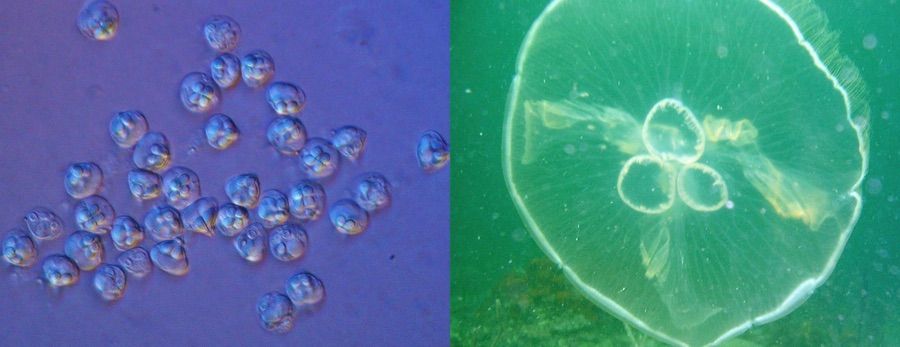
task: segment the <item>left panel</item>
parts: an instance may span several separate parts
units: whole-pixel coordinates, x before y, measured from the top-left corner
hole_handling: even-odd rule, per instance
[[[0,262],[0,345],[159,345],[174,342],[187,345],[447,345],[449,333],[449,6],[441,1],[134,1],[114,0],[84,2],[26,1],[0,11],[0,146],[0,229],[4,260]]]

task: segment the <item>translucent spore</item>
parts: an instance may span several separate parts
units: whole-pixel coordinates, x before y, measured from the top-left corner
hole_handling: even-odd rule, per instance
[[[162,191],[168,203],[179,210],[185,208],[199,198],[201,194],[201,187],[198,175],[190,169],[185,167],[178,166],[170,169],[162,176]]]
[[[365,149],[367,134],[363,129],[350,125],[349,125],[336,129],[332,132],[331,143],[338,151],[342,155],[349,160],[354,161],[358,159],[364,151]]]
[[[258,204],[260,196],[260,183],[258,177],[254,174],[241,174],[230,178],[226,183],[225,190],[226,194],[231,202],[237,205],[249,208],[254,208]]]
[[[100,196],[94,195],[81,200],[75,207],[75,220],[77,228],[97,234],[105,234],[109,232],[111,228],[116,215],[115,211],[110,203],[104,198]]]
[[[217,217],[216,228],[219,233],[227,237],[233,237],[244,229],[249,223],[249,213],[246,208],[232,203],[227,203],[220,206]]]
[[[157,172],[166,169],[170,163],[171,159],[169,140],[162,133],[156,132],[148,132],[139,140],[134,149],[132,157],[134,165],[138,168]]]
[[[379,173],[369,172],[358,177],[352,186],[352,195],[355,202],[361,207],[367,211],[371,212],[382,209],[390,205],[391,201],[391,185],[385,177]]]
[[[241,73],[244,83],[251,88],[256,88],[266,84],[271,80],[275,72],[275,64],[273,58],[266,51],[260,50],[254,50],[244,56],[241,60]]]
[[[450,160],[449,146],[447,142],[441,134],[433,130],[428,130],[420,138],[416,151],[418,162],[421,168],[427,172],[433,172],[438,170],[445,166]]]
[[[215,114],[209,118],[205,126],[204,131],[208,144],[212,147],[219,150],[223,150],[228,148],[239,138],[240,132],[238,128],[232,119],[226,115],[222,114]]]
[[[179,211],[173,207],[168,205],[157,205],[150,209],[145,216],[144,221],[144,226],[147,232],[154,240],[159,241],[170,240],[182,236],[184,232],[183,224]]]
[[[182,220],[185,231],[195,233],[199,233],[208,236],[212,236],[215,230],[218,213],[218,204],[216,199],[212,197],[204,197],[197,200],[182,211]]]
[[[263,193],[257,211],[258,217],[263,220],[263,225],[268,228],[283,224],[290,218],[288,198],[285,194],[277,190],[268,190]]]
[[[137,110],[127,110],[129,111],[116,112],[110,121],[109,128],[109,133],[113,141],[121,148],[131,148],[144,136],[149,129],[149,124],[146,118],[142,112]]]
[[[98,193],[102,187],[103,181],[103,172],[97,164],[90,162],[73,163],[67,168],[65,176],[64,184],[66,192],[74,198],[81,199]]]
[[[308,176],[314,178],[322,178],[330,176],[338,169],[340,157],[334,146],[328,141],[321,138],[310,138],[300,152],[300,161],[301,167]]]
[[[38,250],[34,242],[30,236],[20,229],[13,229],[7,233],[2,242],[2,255],[4,260],[11,265],[18,267],[29,267],[34,264],[38,256]]]
[[[138,247],[122,252],[117,258],[118,264],[130,275],[136,278],[143,278],[151,272],[153,268],[153,264],[150,258],[150,255],[148,251],[142,247]]]
[[[212,78],[219,87],[227,89],[236,85],[241,78],[241,65],[240,58],[230,53],[223,53],[215,58],[210,64],[210,73]]]
[[[127,176],[128,184],[131,195],[140,200],[147,200],[159,197],[161,190],[161,178],[154,172],[142,169],[132,169]]]
[[[182,103],[188,111],[196,113],[204,113],[209,111],[217,105],[221,98],[221,93],[218,84],[209,75],[199,72],[193,72],[186,75],[182,80],[179,94]]]
[[[180,276],[186,275],[190,269],[189,263],[186,250],[183,245],[185,243],[179,238],[175,239],[159,242],[150,250],[150,258],[156,267],[171,275]]]
[[[315,305],[322,301],[325,297],[325,289],[324,285],[320,279],[311,273],[307,272],[301,272],[291,277],[286,281],[285,288],[286,294],[296,306],[302,307]]]
[[[121,299],[125,292],[127,285],[127,278],[125,272],[120,266],[111,264],[104,264],[99,267],[94,275],[93,282],[94,288],[103,300],[112,301]]]
[[[270,123],[267,130],[267,138],[270,144],[281,154],[292,156],[297,155],[307,142],[307,133],[305,127],[301,121],[295,117],[289,116],[277,118]]]
[[[144,239],[145,237],[142,226],[131,216],[123,215],[118,217],[114,220],[110,235],[110,236],[116,249],[123,251],[137,247]]]
[[[76,263],[66,256],[58,254],[54,254],[45,258],[42,263],[42,277],[50,287],[62,287],[74,285],[80,279],[80,271]]]
[[[61,218],[56,214],[50,210],[44,207],[36,207],[27,213],[23,219],[29,231],[34,238],[38,240],[54,240],[61,236],[63,232],[63,223]]]
[[[290,115],[300,113],[304,108],[306,104],[306,95],[303,89],[291,83],[285,82],[273,82],[268,88],[266,94],[266,100],[275,112],[280,115]]]
[[[228,16],[222,15],[215,15],[207,20],[203,27],[204,36],[210,47],[219,52],[229,52],[236,49],[240,40],[241,34],[241,29],[239,25],[235,20]]]
[[[119,14],[116,7],[106,0],[93,0],[86,3],[82,8],[76,22],[78,28],[82,35],[89,39],[101,41],[111,40],[116,34],[119,24]]]
[[[294,307],[291,301],[286,295],[276,292],[271,292],[264,295],[258,299],[256,307],[259,317],[261,325],[264,329],[270,332],[282,334],[289,332],[293,328],[294,322]]]
[[[308,180],[304,180],[292,187],[289,194],[289,201],[290,213],[296,218],[302,222],[306,222],[316,220],[324,213],[326,205],[326,193],[322,185],[314,181]]]
[[[356,235],[362,233],[367,229],[369,221],[368,213],[352,200],[344,199],[338,201],[332,205],[329,211],[329,218],[336,231],[343,234],[352,235]]]
[[[298,224],[289,223],[277,227],[271,230],[269,236],[269,247],[270,251],[275,258],[282,261],[290,261],[301,257],[305,252],[308,245],[308,239],[306,231]]]
[[[259,262],[264,258],[266,247],[267,235],[266,230],[262,224],[258,223],[252,223],[243,230],[237,237],[233,239],[233,245],[238,254],[247,261],[252,262]]]
[[[81,270],[88,271],[95,269],[103,260],[104,254],[104,247],[101,239],[99,235],[83,231],[75,231],[67,238],[64,246],[64,250],[67,257],[75,262]]]

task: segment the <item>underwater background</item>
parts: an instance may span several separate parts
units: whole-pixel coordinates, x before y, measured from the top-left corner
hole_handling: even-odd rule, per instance
[[[476,345],[654,345],[658,343],[610,315],[586,299],[538,247],[518,215],[507,190],[501,166],[501,139],[507,96],[515,70],[515,60],[527,30],[549,1],[452,1],[451,6],[451,125],[454,141],[451,200],[451,344],[463,346]],[[771,345],[797,346],[842,345],[881,346],[900,345],[900,206],[900,133],[898,101],[900,92],[900,28],[897,24],[900,7],[896,0],[815,1],[829,19],[829,29],[840,33],[840,51],[854,61],[868,87],[870,111],[870,167],[862,187],[864,197],[862,214],[831,277],[797,310],[774,322],[754,328],[725,344],[738,346]]]

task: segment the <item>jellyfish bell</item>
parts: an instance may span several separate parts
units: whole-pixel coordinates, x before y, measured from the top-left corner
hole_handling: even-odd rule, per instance
[[[868,162],[866,92],[857,70],[837,49],[836,35],[827,30],[824,14],[809,0],[662,1],[653,3],[556,0],[536,19],[521,48],[508,102],[504,131],[503,164],[510,195],[536,241],[575,286],[598,306],[654,337],[675,345],[715,345],[752,327],[779,319],[800,305],[831,273],[857,220],[862,203],[859,188]]]

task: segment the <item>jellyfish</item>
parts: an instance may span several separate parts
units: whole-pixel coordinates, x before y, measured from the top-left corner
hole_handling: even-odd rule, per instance
[[[868,162],[866,90],[857,68],[838,51],[837,36],[827,29],[825,16],[810,0],[658,1],[649,4],[629,1],[555,0],[534,22],[519,52],[516,74],[509,94],[503,134],[503,167],[511,198],[536,242],[576,288],[602,309],[663,342],[678,345],[715,345],[758,325],[779,319],[799,306],[831,273],[857,220],[862,202],[860,187]]]

